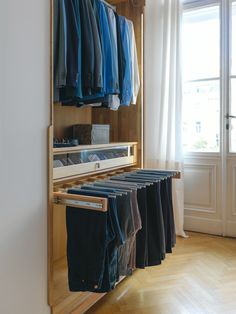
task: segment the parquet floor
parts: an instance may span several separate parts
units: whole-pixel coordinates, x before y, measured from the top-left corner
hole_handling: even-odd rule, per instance
[[[113,291],[108,294],[92,308],[86,313],[107,314],[117,314],[121,313],[132,314],[224,314],[236,314],[236,239],[224,238],[213,236],[194,233],[189,233],[190,237],[186,239],[178,238],[176,247],[173,254],[168,256],[161,266],[147,268],[144,270],[136,270],[133,276],[127,278]]]

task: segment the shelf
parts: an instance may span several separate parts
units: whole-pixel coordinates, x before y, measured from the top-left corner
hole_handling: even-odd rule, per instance
[[[100,173],[105,171],[132,166],[135,166],[137,163],[137,142],[123,142],[121,143],[116,143],[93,145],[84,145],[68,148],[54,148],[54,158],[53,179],[55,183],[62,180],[67,180],[71,178],[80,177],[84,175]]]

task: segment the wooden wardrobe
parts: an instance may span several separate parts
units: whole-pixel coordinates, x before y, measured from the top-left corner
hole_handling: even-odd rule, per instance
[[[48,191],[48,295],[48,302],[51,308],[51,313],[56,314],[61,314],[72,313],[76,314],[83,313],[88,309],[104,295],[87,292],[70,292],[68,288],[67,277],[66,244],[66,233],[65,210],[66,206],[55,201],[55,191],[63,191],[64,188],[72,186],[85,179],[91,180],[95,177],[128,169],[134,167],[142,168],[143,164],[143,39],[143,25],[145,0],[108,0],[107,2],[115,6],[117,13],[124,16],[133,21],[136,39],[141,84],[137,104],[126,107],[120,107],[118,111],[112,111],[106,108],[81,108],[62,106],[54,102],[53,95],[53,0],[51,0],[51,63],[50,67],[51,81],[50,120],[48,148],[49,154],[48,170],[49,172]],[[110,124],[110,140],[113,144],[107,145],[110,147],[118,145],[132,146],[134,150],[132,157],[124,162],[120,161],[115,163],[92,169],[84,167],[82,172],[79,167],[74,173],[70,172],[67,176],[62,173],[56,176],[53,167],[53,158],[61,149],[53,149],[53,137],[61,138],[68,137],[68,131],[69,127],[76,124]],[[99,147],[86,147],[79,147],[79,149],[96,149]],[[71,152],[79,150],[75,148]],[[66,153],[66,149],[60,151]]]

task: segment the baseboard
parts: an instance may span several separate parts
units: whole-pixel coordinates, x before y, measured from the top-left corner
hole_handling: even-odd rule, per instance
[[[236,222],[227,221],[226,226],[226,236],[232,237],[236,237]]]
[[[208,219],[190,216],[185,215],[187,216],[184,217],[184,230],[192,231],[197,232],[205,233],[215,235],[221,235],[223,234],[222,227],[222,223],[220,220]]]

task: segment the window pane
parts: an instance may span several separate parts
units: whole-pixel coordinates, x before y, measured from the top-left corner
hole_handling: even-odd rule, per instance
[[[232,46],[232,50],[231,67],[231,73],[232,75],[236,75],[236,3],[235,0],[232,4],[232,40],[231,38]]]
[[[229,146],[230,152],[236,152],[236,119],[229,119],[229,131],[230,141],[229,139],[230,144]],[[236,117],[236,79],[231,79],[231,104],[230,115],[235,115]]]
[[[220,93],[219,80],[213,80],[211,81],[192,82],[184,84],[183,97],[183,143],[185,151],[202,152],[219,152],[220,148]]]
[[[184,13],[183,22],[183,72],[184,80],[192,80],[213,77],[219,77],[220,49],[220,33],[219,10],[219,5],[215,6],[193,10],[189,12]]]

